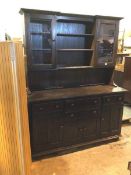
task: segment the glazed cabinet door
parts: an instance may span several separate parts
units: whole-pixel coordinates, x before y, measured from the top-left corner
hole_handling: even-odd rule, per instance
[[[116,20],[111,20],[97,19],[96,22],[96,57],[95,64],[98,66],[102,66],[106,67],[110,66],[114,66],[115,62],[115,55],[117,51],[117,46],[118,30],[118,26],[119,22]]]
[[[55,20],[55,16],[51,15],[43,15],[33,14],[28,18],[28,22],[27,39],[27,48],[28,64],[29,68],[39,70],[45,68],[50,68],[54,66],[55,62],[55,24],[56,24]]]

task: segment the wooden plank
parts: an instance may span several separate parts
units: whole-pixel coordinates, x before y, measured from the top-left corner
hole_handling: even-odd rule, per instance
[[[0,88],[0,175],[30,175],[30,169],[31,159],[30,152],[29,135],[28,120],[27,105],[26,88],[25,84],[24,63],[23,52],[21,43],[17,43],[1,42],[0,45],[0,81],[1,79]],[[14,59],[12,56],[12,49],[14,49]]]

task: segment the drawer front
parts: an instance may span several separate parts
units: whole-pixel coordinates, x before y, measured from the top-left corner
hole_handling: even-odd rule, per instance
[[[81,120],[87,117],[92,117],[90,118],[99,116],[99,109],[92,109],[90,110],[85,111],[73,112],[69,112],[65,113],[64,117],[65,115],[64,121],[72,121],[72,122]]]
[[[105,96],[103,97],[103,101],[105,104],[112,103],[122,103],[124,99],[124,96],[120,94],[121,95],[111,95]]]
[[[64,105],[63,101],[54,101],[56,102],[52,101],[54,102],[43,102],[35,104],[32,105],[32,111],[35,112],[44,112],[42,113],[46,112],[49,112],[62,111],[64,106]]]
[[[87,104],[90,106],[95,106],[100,105],[101,101],[101,98],[99,97],[91,97],[87,99]]]
[[[70,99],[65,101],[65,111],[69,111],[67,112],[73,111],[77,111],[75,110],[79,111],[77,110],[83,110],[85,108],[86,102],[85,98],[80,98],[78,99]]]
[[[74,99],[66,100],[65,105],[65,111],[69,112],[74,111],[78,111],[87,110],[91,108],[98,108],[96,107],[100,105],[100,101],[101,101],[100,97],[91,97],[89,98],[88,97],[84,98]]]

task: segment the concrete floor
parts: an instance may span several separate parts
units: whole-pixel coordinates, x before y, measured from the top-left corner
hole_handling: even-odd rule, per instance
[[[80,151],[77,152],[64,155],[35,162],[32,165],[32,175],[130,175],[129,170],[127,170],[128,162],[131,161],[131,125],[124,125],[122,128],[122,135],[119,141],[99,146]]]

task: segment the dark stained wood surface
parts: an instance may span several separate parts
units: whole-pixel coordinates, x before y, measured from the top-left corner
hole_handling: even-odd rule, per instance
[[[125,91],[127,90],[120,87],[117,87],[109,85],[103,85],[105,86],[99,85],[97,86],[91,86],[85,87],[73,88],[57,89],[51,90],[37,91],[33,92],[30,96],[29,94],[29,101],[41,101],[48,100],[63,99],[67,98],[83,96],[92,95],[107,94],[127,92]]]

